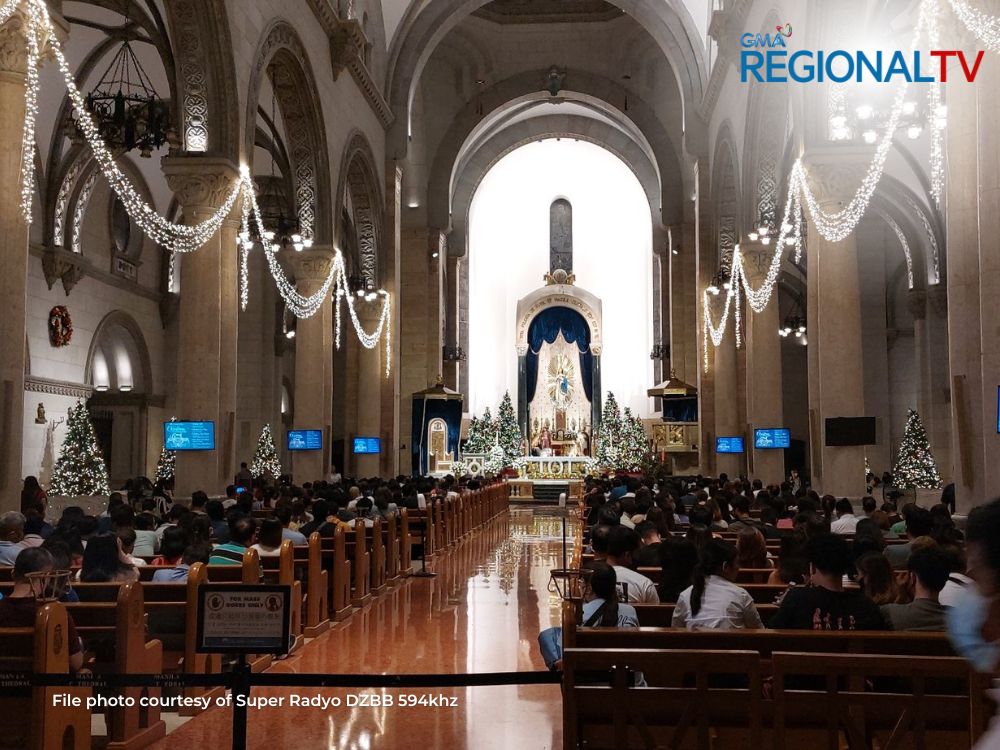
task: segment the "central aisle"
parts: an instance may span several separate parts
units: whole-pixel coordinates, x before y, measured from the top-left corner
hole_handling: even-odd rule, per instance
[[[555,509],[515,509],[438,557],[428,568],[439,574],[433,579],[409,579],[309,644],[297,655],[274,665],[270,672],[337,673],[459,673],[545,670],[536,642],[539,631],[560,621],[560,599],[548,591],[549,570],[562,564],[562,520]],[[285,707],[249,711],[248,747],[264,750],[330,748],[506,748],[557,748],[561,746],[561,694],[559,685],[537,685],[439,689],[379,690],[254,689],[253,696],[286,696]],[[338,708],[329,710],[287,707],[287,696],[293,692],[306,696],[321,694],[328,697],[366,694],[448,696],[457,698],[457,707]],[[219,750],[229,747],[231,711],[214,708],[183,725],[154,747],[158,750],[191,750],[198,745]]]

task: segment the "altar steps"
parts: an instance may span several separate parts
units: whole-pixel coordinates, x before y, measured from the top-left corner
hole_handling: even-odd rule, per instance
[[[568,483],[542,482],[535,481],[533,488],[533,497],[535,502],[540,503],[549,503],[558,504],[561,493],[569,493],[569,487]]]

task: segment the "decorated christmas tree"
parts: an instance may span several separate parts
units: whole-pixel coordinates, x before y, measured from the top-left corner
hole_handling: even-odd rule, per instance
[[[597,443],[597,450],[594,455],[596,460],[601,467],[611,470],[617,469],[621,465],[622,453],[623,426],[621,412],[613,393],[609,392],[603,406],[601,423],[596,435]]]
[[[522,447],[523,437],[512,403],[509,390],[504,396],[498,411],[495,427],[497,438],[497,443],[502,449],[504,454],[505,466],[511,466],[516,459],[523,455]]]
[[[176,452],[168,450],[164,444],[161,448],[161,452],[156,466],[155,481],[169,481],[174,477],[176,468]],[[176,421],[176,417],[171,417],[171,422]]]
[[[628,470],[635,470],[641,466],[648,450],[646,432],[641,420],[633,415],[629,407],[625,407],[621,421],[621,428],[622,434],[621,441],[620,464],[617,468]]]
[[[269,424],[265,423],[260,434],[255,454],[249,468],[254,478],[258,478],[267,475],[273,478],[279,477],[282,472]]]
[[[64,496],[89,496],[110,494],[109,479],[107,469],[85,404],[81,399],[76,407],[70,409],[67,424],[67,432],[60,454],[53,471],[49,494]]]
[[[915,410],[909,409],[906,425],[894,471],[897,486],[904,488],[936,489],[940,487],[942,482],[931,451],[925,429],[919,416]]]
[[[496,441],[496,429],[488,406],[484,413],[483,417],[479,418],[473,416],[469,427],[468,436],[465,444],[464,453],[473,454],[487,454]]]

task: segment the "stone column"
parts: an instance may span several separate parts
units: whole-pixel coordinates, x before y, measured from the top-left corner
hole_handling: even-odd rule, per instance
[[[714,381],[714,437],[725,436],[741,436],[745,433],[740,423],[737,392],[737,357],[733,311],[731,310],[729,323],[721,344],[714,348],[714,362],[710,365]],[[707,449],[715,456],[715,474],[725,473],[731,478],[737,477],[744,473],[746,464],[745,454],[716,454],[714,438]],[[712,312],[713,320],[717,323],[720,318],[725,295],[721,294],[713,299]],[[710,338],[709,347],[713,346]]]
[[[0,29],[0,178],[5,187],[0,203],[0,262],[4,271],[0,276],[0,299],[4,299],[4,310],[0,318],[0,348],[4,353],[0,360],[0,433],[5,437],[0,442],[0,510],[18,510],[22,476],[22,443],[24,414],[24,378],[26,358],[26,292],[28,261],[28,225],[21,216],[19,186],[25,106],[26,57],[25,22],[20,12],[16,12]]]
[[[236,288],[237,247],[235,243],[236,229],[231,222],[198,250],[185,256],[181,264],[181,289],[177,365],[177,416],[181,419],[214,421],[216,428],[216,450],[177,453],[176,496],[183,498],[199,488],[211,494],[221,492],[230,480],[235,440],[233,432],[236,406],[235,369],[238,365],[236,348],[238,304]],[[185,155],[165,157],[162,162],[164,173],[181,206],[187,223],[195,224],[213,215],[233,188],[239,173],[230,161],[217,157]]]
[[[819,493],[856,498],[863,493],[864,447],[829,447],[825,445],[825,418],[864,416],[863,366],[857,244],[854,233],[837,243],[826,241],[811,221],[808,227],[808,299],[809,395],[812,474],[812,485]],[[812,188],[820,206],[827,214],[841,210],[861,182],[863,174],[855,165],[835,163],[812,163]]]
[[[381,387],[384,376],[384,339],[372,349],[359,345],[358,350],[357,421],[355,435],[369,437],[380,437],[382,441],[382,452],[395,451],[396,447],[388,444],[392,437],[381,432]],[[375,329],[378,323],[381,306],[380,300],[370,303],[361,302],[357,307],[358,318],[364,330],[370,333]],[[362,477],[380,476],[382,460],[381,455],[363,454],[354,456],[357,476]],[[351,330],[346,331],[346,335],[355,336],[355,331]]]
[[[928,382],[927,386],[928,412],[925,421],[931,447],[941,475],[945,483],[953,481],[952,451],[953,439],[951,431],[951,392],[949,383],[947,299],[947,284],[940,283],[927,287],[926,335],[927,346],[926,353]]]
[[[700,431],[699,462],[700,472],[712,475],[717,473],[715,447],[715,415],[714,374],[718,367],[714,348],[709,339],[707,355],[710,367],[704,368],[704,350],[703,290],[707,288],[718,268],[719,253],[712,231],[707,178],[707,159],[698,162],[695,169],[695,200],[685,205],[684,243],[681,251],[682,267],[685,272],[678,306],[672,307],[672,312],[679,313],[679,320],[673,320],[672,341],[679,327],[680,338],[687,340],[694,356],[686,356],[687,370],[694,369],[694,380],[686,375],[681,377],[688,383],[694,383],[698,386]],[[736,368],[734,355],[732,369]]]
[[[294,412],[294,429],[320,429],[323,434],[323,451],[297,451],[290,454],[292,476],[297,483],[312,482],[325,476],[329,463],[332,434],[332,398],[333,382],[330,375],[333,352],[333,303],[329,294],[316,313],[308,318],[300,318],[296,323],[295,349]],[[301,252],[285,251],[279,253],[283,266],[294,279],[299,293],[306,296],[316,293],[330,273],[334,257],[332,248],[315,247]]]
[[[405,441],[400,436],[409,433],[409,425],[403,426],[401,422],[400,399],[400,317],[402,310],[400,303],[401,277],[401,192],[402,170],[395,161],[390,161],[386,170],[386,203],[387,209],[385,229],[386,243],[382,273],[383,287],[389,294],[392,307],[392,315],[389,328],[390,356],[392,367],[388,377],[382,376],[382,404],[381,427],[387,443],[382,455],[382,476],[394,476],[399,474],[401,466],[409,466],[408,455],[401,447]],[[384,338],[380,346],[383,351],[383,364],[386,344]]]
[[[459,313],[458,306],[459,294],[460,266],[462,258],[448,256],[446,266],[445,283],[446,291],[444,319],[445,326],[444,341],[446,346],[457,346],[459,342],[459,334],[458,321]],[[459,372],[459,361],[451,361],[442,363],[443,374],[445,385],[454,390],[458,390]]]
[[[767,484],[781,482],[784,478],[784,450],[756,450],[753,446],[754,429],[761,428],[784,427],[783,417],[781,347],[778,332],[780,324],[778,304],[778,290],[775,286],[769,304],[757,314],[747,307],[745,316],[747,361],[746,380],[748,427],[748,449],[751,453],[751,475]],[[758,288],[764,283],[775,248],[757,243],[745,242],[740,245],[745,271],[751,287]]]
[[[913,367],[917,374],[916,389],[916,408],[922,419],[926,429],[930,416],[930,383],[927,334],[927,296],[924,290],[912,289],[907,292],[907,306],[913,320],[914,354]]]

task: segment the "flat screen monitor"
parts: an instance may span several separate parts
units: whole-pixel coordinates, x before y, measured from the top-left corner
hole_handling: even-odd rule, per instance
[[[848,446],[873,445],[877,443],[876,432],[876,419],[872,417],[838,417],[825,419],[825,442],[827,446]]]
[[[169,421],[164,423],[164,446],[167,450],[176,451],[206,451],[215,450],[215,426],[213,421]]]
[[[744,441],[743,437],[737,436],[730,436],[726,437],[716,437],[716,452],[720,454],[739,454],[744,453]]]
[[[313,451],[322,449],[322,430],[289,430],[287,433],[287,449],[290,451]]]
[[[790,447],[790,431],[786,428],[769,428],[767,429],[756,429],[754,435],[754,445],[755,449],[784,449]]]
[[[361,455],[366,454],[379,454],[381,451],[380,438],[376,437],[355,437],[353,440],[353,453]]]

